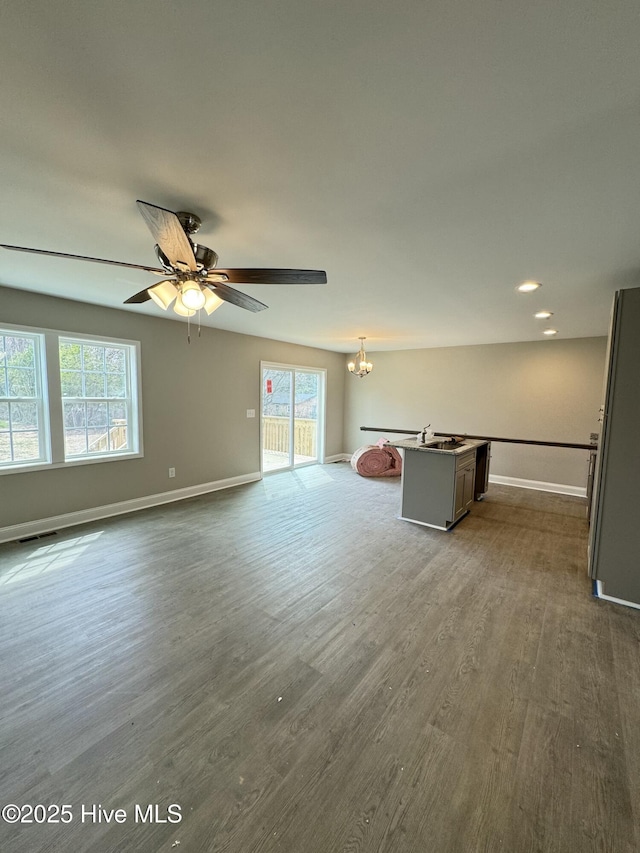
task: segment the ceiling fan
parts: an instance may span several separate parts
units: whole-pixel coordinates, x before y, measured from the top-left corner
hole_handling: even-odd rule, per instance
[[[218,255],[210,248],[192,241],[191,236],[199,230],[202,221],[196,214],[181,211],[176,213],[149,203],[138,200],[137,205],[156,243],[155,250],[161,268],[17,246],[0,244],[1,248],[56,257],[94,262],[141,270],[165,276],[162,281],[135,294],[126,300],[124,304],[139,304],[151,299],[166,311],[173,303],[175,312],[182,316],[191,317],[202,308],[209,315],[225,302],[256,312],[266,309],[267,305],[230,286],[228,282],[250,284],[321,284],[327,282],[326,272],[319,270],[249,268],[245,269],[222,269],[217,267]]]

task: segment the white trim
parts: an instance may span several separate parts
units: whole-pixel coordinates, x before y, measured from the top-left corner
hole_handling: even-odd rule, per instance
[[[614,603],[630,607],[636,609],[640,609],[640,603],[632,602],[603,594],[603,583],[600,579],[595,581],[596,587],[596,597]]]
[[[324,457],[324,464],[334,463],[339,462],[349,462],[353,454],[340,453]]]
[[[581,487],[519,478],[496,475],[489,475],[489,482],[499,484],[516,487],[581,497],[587,498],[586,487]]]
[[[446,532],[451,528],[448,527],[431,524],[418,520],[401,516],[397,516],[398,520],[406,521],[412,523]]]
[[[193,497],[228,488],[261,480],[260,472],[247,474],[137,498],[24,523],[0,528],[0,543],[13,541],[76,525],[99,520]]]

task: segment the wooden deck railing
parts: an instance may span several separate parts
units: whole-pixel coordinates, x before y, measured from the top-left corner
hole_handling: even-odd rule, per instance
[[[114,420],[113,425],[108,431],[95,439],[89,444],[88,453],[95,453],[107,450],[117,450],[127,446],[127,426],[126,421],[118,420]]]
[[[263,450],[289,454],[289,438],[290,421],[288,417],[264,417],[262,422],[263,430]],[[317,420],[296,418],[294,422],[294,455],[303,456],[313,458],[317,456]]]

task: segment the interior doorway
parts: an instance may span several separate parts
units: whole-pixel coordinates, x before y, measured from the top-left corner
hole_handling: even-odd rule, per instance
[[[317,369],[262,362],[261,368],[261,473],[286,470],[322,462],[324,450],[325,396],[326,370]]]

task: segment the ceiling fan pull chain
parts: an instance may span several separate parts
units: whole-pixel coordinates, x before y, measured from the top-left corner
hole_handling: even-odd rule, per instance
[[[188,344],[192,343],[191,342],[190,327],[190,316],[187,317],[188,332],[187,336]]]

